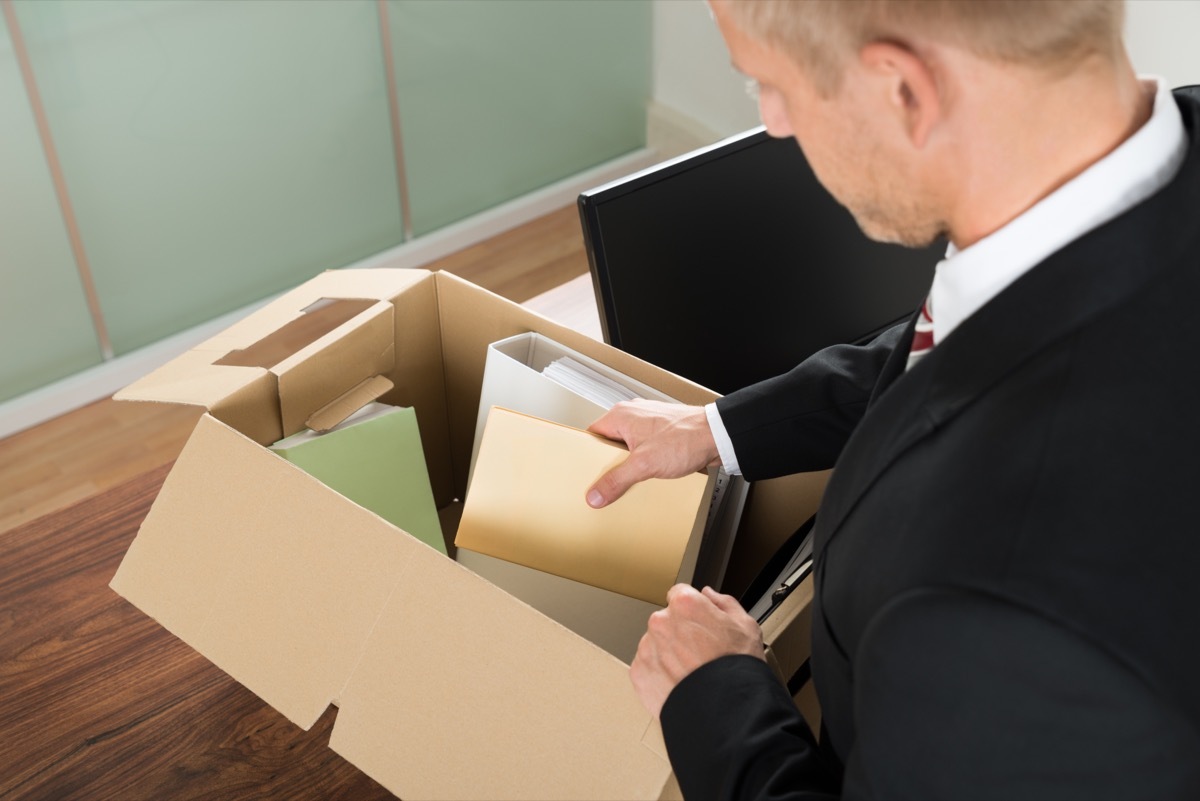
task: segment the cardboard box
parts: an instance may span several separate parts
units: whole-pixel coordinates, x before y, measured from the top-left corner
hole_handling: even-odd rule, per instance
[[[701,387],[560,326],[449,274],[383,269],[333,271],[322,274],[116,395],[118,399],[193,404],[207,408],[112,581],[113,588],[298,725],[309,728],[332,702],[339,708],[330,746],[402,798],[655,798],[677,794],[658,726],[635,699],[624,663],[317,481],[263,447],[302,428],[315,412],[337,406],[380,374],[394,385],[380,400],[416,409],[435,498],[452,530],[456,504],[465,491],[487,344],[524,331],[537,331],[685,402],[702,403],[714,395]],[[754,487],[725,587],[736,592],[815,506],[825,477],[814,474]],[[807,594],[798,590],[770,633],[774,663],[787,673],[807,654]]]

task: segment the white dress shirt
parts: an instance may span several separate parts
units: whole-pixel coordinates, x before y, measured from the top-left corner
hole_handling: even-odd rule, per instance
[[[1186,155],[1187,141],[1180,113],[1164,80],[1144,77],[1143,82],[1155,90],[1152,114],[1149,120],[1117,148],[1001,228],[961,251],[951,244],[944,259],[936,267],[930,295],[934,346],[947,338],[955,328],[1023,274],[1061,248],[1132,208],[1166,185],[1175,176]],[[741,474],[731,441],[714,403],[704,407],[725,469],[729,474]]]

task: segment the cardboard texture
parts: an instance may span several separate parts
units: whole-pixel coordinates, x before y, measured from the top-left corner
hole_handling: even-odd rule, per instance
[[[408,572],[422,576],[420,581],[402,582],[380,619],[361,662],[342,698],[331,746],[388,787],[401,787],[401,797],[602,798],[656,797],[668,774],[660,732],[630,691],[626,674],[615,660],[555,624],[452,562],[424,553],[413,560]],[[439,773],[425,767],[449,763],[454,769]],[[465,653],[460,635],[470,634],[470,648]]]
[[[324,433],[331,430],[357,411],[394,388],[393,383],[382,375],[376,375],[361,382],[353,388],[316,411],[305,422],[306,427],[318,433]]]
[[[311,415],[378,374],[394,384],[379,400],[416,409],[434,499],[450,526],[456,501],[465,495],[487,344],[534,330],[684,402],[706,403],[714,393],[542,318],[449,274],[384,269],[331,271],[320,275],[118,394],[119,399],[194,404],[206,409],[112,582],[113,588],[297,724],[309,728],[332,702],[340,706],[330,745],[402,798],[649,798],[677,796],[657,724],[641,709],[619,660],[331,489],[263,447],[301,429]],[[755,486],[726,580],[749,578],[814,507],[820,476]],[[289,352],[278,335],[319,321],[324,325]]]
[[[320,482],[207,415],[201,418],[110,585],[117,591],[305,730],[336,700],[405,564],[422,544],[400,533],[380,518],[348,502]],[[270,497],[264,493],[264,481],[270,481]]]

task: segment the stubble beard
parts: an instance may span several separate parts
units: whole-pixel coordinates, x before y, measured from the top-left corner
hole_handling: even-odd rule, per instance
[[[894,195],[897,199],[885,206],[881,201],[871,201],[846,205],[859,227],[867,237],[875,241],[894,244],[912,248],[923,248],[946,236],[949,227],[930,209],[924,208],[920,202],[910,196]]]

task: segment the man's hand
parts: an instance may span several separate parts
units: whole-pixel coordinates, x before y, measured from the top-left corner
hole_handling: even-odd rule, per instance
[[[699,592],[687,584],[677,584],[668,591],[668,607],[650,615],[647,631],[640,641],[636,657],[630,668],[631,681],[643,705],[657,718],[666,699],[678,683],[697,668],[722,656],[734,654],[746,654],[765,660],[761,629],[733,597],[721,594],[708,587]]]
[[[645,400],[618,403],[589,427],[589,431],[610,439],[624,442],[631,453],[622,463],[605,474],[588,491],[586,497],[589,506],[600,508],[618,499],[633,485],[649,478],[679,478],[719,462],[719,454],[703,407]]]

